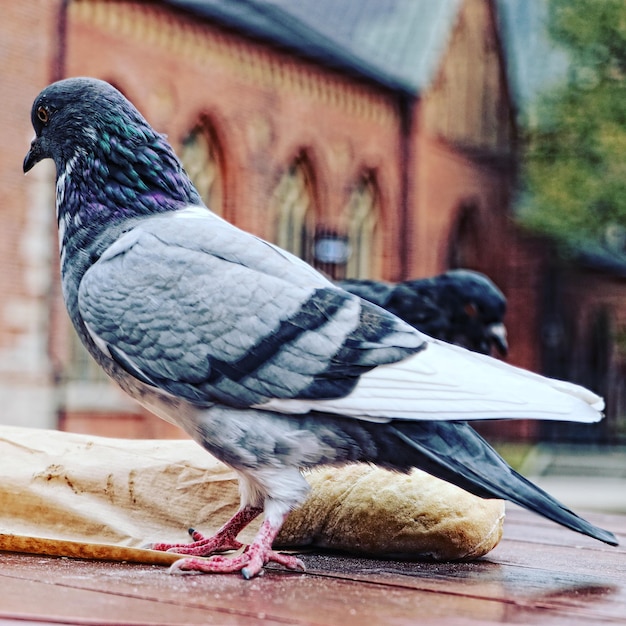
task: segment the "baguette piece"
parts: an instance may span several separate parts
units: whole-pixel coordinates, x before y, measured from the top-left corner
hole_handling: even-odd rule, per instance
[[[438,560],[474,559],[484,555],[494,548],[502,537],[505,510],[503,501],[478,498],[455,486],[417,470],[405,475],[365,464],[357,464],[339,468],[321,468],[306,475],[313,490],[303,506],[290,514],[276,542],[280,546],[311,546],[341,550],[355,554],[401,558],[424,558]]]

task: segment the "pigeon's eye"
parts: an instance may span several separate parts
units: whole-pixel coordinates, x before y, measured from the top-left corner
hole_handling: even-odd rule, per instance
[[[471,318],[473,318],[477,316],[479,312],[478,307],[473,303],[468,303],[464,306],[464,310],[467,315]]]
[[[43,123],[46,124],[49,120],[49,113],[46,107],[42,106],[39,106],[36,111],[37,118]]]

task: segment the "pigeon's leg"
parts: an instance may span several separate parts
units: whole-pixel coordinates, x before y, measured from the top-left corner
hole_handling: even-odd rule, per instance
[[[290,510],[301,503],[305,498],[309,490],[308,484],[298,469],[281,467],[283,468],[262,468],[255,471],[254,477],[240,473],[240,487],[243,505],[241,512],[248,510],[257,515],[260,511],[262,502],[265,515],[265,519],[253,541],[242,553],[231,556],[215,556],[209,559],[191,558],[184,558],[175,562],[170,569],[171,573],[190,572],[221,573],[241,572],[245,579],[249,579],[262,573],[263,566],[271,561],[292,570],[305,570],[304,564],[298,558],[273,551],[272,546]]]
[[[229,573],[241,571],[244,578],[248,579],[263,573],[262,567],[269,562],[275,562],[289,569],[305,571],[305,567],[301,560],[293,556],[282,554],[272,550],[272,545],[287,515],[285,513],[278,523],[266,519],[263,523],[253,542],[247,547],[243,553],[234,557],[222,556],[215,556],[209,559],[189,558],[184,558],[177,561],[170,568],[171,573],[199,572],[204,573]]]
[[[191,543],[156,543],[146,546],[154,550],[171,552],[196,556],[209,556],[218,552],[240,549],[244,545],[236,539],[240,531],[262,513],[264,508],[246,505],[242,508],[223,526],[213,536],[205,538],[202,534],[192,529],[189,530],[191,537],[195,540]]]

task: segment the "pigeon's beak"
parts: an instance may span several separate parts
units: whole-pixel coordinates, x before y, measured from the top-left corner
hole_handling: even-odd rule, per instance
[[[32,140],[30,148],[24,160],[23,165],[23,170],[25,174],[33,168],[38,162],[42,160],[45,156],[42,149],[41,140],[39,137],[36,137]]]
[[[490,341],[496,348],[500,356],[505,357],[508,353],[507,333],[505,325],[502,323],[493,323],[487,329],[487,335]]]

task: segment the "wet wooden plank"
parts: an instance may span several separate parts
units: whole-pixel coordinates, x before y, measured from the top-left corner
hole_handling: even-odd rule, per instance
[[[626,607],[626,590],[623,583],[625,577],[612,573],[606,576],[567,571],[556,571],[494,561],[452,564],[421,564],[388,562],[356,561],[348,558],[343,565],[340,557],[334,557],[332,567],[334,573],[328,574],[329,566],[316,567],[316,561],[324,557],[310,557],[307,562],[311,573],[340,577],[394,586],[409,587],[416,590],[429,591],[447,598],[452,595],[469,598],[480,598],[518,607],[540,606],[544,610],[556,613],[566,613],[572,616],[590,611],[592,615],[606,619],[623,618]],[[517,610],[512,607],[509,612]]]
[[[545,545],[513,540],[508,540],[503,542],[485,559],[502,563],[546,571],[576,573],[626,579],[626,553],[622,550],[602,546],[597,549],[592,549],[588,547],[574,546]]]
[[[582,544],[594,547],[602,544],[581,534],[569,531],[545,518],[507,502],[506,509],[505,531],[507,538],[523,538],[529,541],[554,542],[559,544],[576,545]],[[623,540],[626,539],[626,515],[602,514],[594,512],[576,511],[583,517],[596,525],[611,531]],[[617,548],[626,551],[626,546],[622,544]],[[541,528],[541,532],[536,531]]]
[[[131,590],[120,587],[114,592],[107,591],[96,583],[92,589],[87,579],[82,586],[68,586],[61,579],[42,581],[4,575],[0,576],[0,624],[5,619],[39,621],[43,620],[47,623],[78,624],[103,624],[137,626],[144,624],[170,626],[189,624],[210,624],[241,625],[249,623],[249,615],[185,606],[183,614],[180,606],[158,602],[153,598],[136,596]],[[4,568],[11,567],[3,557],[2,564]],[[266,624],[278,624],[267,619]],[[54,569],[54,564],[50,562],[47,566]]]
[[[170,624],[188,623],[261,624],[287,623],[300,624],[413,624],[418,615],[422,624],[427,620],[454,621],[461,616],[468,622],[497,623],[513,619],[527,623],[583,623],[593,618],[597,623],[623,617],[618,608],[607,610],[604,589],[587,585],[574,577],[571,581],[536,581],[537,592],[523,594],[516,588],[520,578],[510,574],[509,579],[493,564],[482,564],[478,567],[458,564],[457,570],[474,570],[473,575],[450,581],[445,565],[440,565],[439,577],[427,577],[429,567],[422,567],[423,579],[416,578],[410,564],[377,564],[366,560],[332,556],[322,557],[324,563],[307,575],[269,572],[264,578],[249,582],[235,576],[168,576],[162,568],[119,564],[95,563],[28,557],[14,555],[14,567],[9,567],[15,578],[0,575],[3,592],[0,602],[0,615],[15,614],[26,598],[37,597],[37,605],[45,606],[48,616],[56,621],[106,618],[109,623],[131,623]],[[574,606],[563,602],[567,597],[576,597],[580,603]],[[316,557],[308,557],[309,565],[314,566]],[[484,575],[491,568],[491,576]]]
[[[303,557],[308,567],[307,575],[271,570],[263,577],[249,582],[235,575],[213,576],[170,576],[164,567],[74,560],[10,554],[0,555],[0,620],[28,620],[80,624],[262,624],[327,625],[386,624],[475,624],[479,623],[576,624],[624,623],[626,612],[626,561],[623,547],[614,550],[597,542],[581,545],[579,536],[523,511],[513,510],[508,516],[503,543],[484,559],[470,563],[419,563],[362,559],[326,554],[308,554]],[[615,519],[620,528],[626,527],[624,518]]]
[[[32,586],[32,578],[38,578],[38,584],[56,589],[61,586],[64,597],[78,591],[81,599],[86,590],[98,595],[120,600],[123,605],[136,600],[153,601],[157,607],[176,607],[179,614],[186,614],[188,610],[221,612],[242,617],[250,624],[271,623],[330,625],[341,623],[349,624],[414,624],[417,616],[429,619],[467,615],[477,619],[494,621],[502,611],[499,603],[478,598],[450,597],[444,602],[428,591],[361,580],[341,579],[329,571],[327,576],[295,574],[271,571],[261,578],[248,582],[237,576],[168,576],[163,568],[103,563],[83,563],[75,561],[28,563],[29,557],[15,556],[21,563],[14,561],[11,571],[27,587]],[[133,606],[133,615],[144,622],[155,617],[144,614],[142,607]],[[0,584],[4,587],[5,576],[0,575]],[[3,612],[3,600],[0,600],[0,616]],[[14,585],[13,590],[19,593],[19,588]]]

